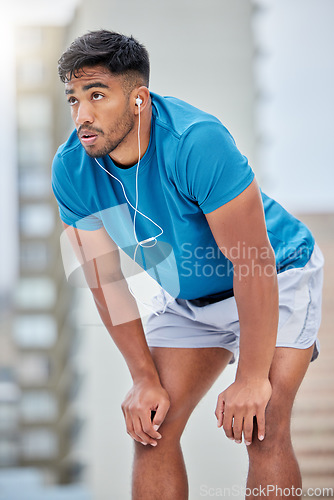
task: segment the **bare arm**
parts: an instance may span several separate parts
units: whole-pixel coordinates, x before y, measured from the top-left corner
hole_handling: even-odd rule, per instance
[[[261,196],[255,180],[249,187],[235,199],[206,216],[216,241],[224,255],[232,261],[234,268],[234,278],[233,287],[238,310],[240,325],[240,355],[235,382],[219,396],[216,413],[219,426],[223,425],[227,436],[241,443],[243,431],[246,444],[252,442],[253,418],[256,415],[258,426],[258,438],[262,440],[265,435],[265,409],[271,395],[271,386],[269,380],[269,372],[275,348],[278,322],[278,293],[275,257],[267,235]]]
[[[87,283],[92,292],[95,303],[102,320],[107,329],[124,358],[127,364],[133,380],[133,386],[122,406],[128,432],[133,438],[145,444],[155,444],[160,435],[152,426],[160,426],[169,408],[169,401],[167,393],[161,386],[159,376],[147,345],[140,316],[135,299],[130,293],[121,269],[118,247],[112,240],[104,228],[94,231],[88,231],[80,230],[64,224],[67,235],[84,272]],[[153,422],[151,422],[151,410],[156,412]]]

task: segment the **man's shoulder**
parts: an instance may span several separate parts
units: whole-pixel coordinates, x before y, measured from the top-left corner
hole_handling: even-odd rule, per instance
[[[191,131],[199,129],[210,124],[214,127],[223,127],[221,121],[213,115],[198,108],[187,102],[175,97],[169,96],[161,96],[151,92],[153,112],[154,117],[157,126],[169,131],[171,133],[177,138],[181,138],[186,135]]]

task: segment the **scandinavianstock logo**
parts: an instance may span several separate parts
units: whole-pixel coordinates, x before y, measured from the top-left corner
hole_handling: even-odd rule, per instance
[[[79,220],[75,223],[76,228],[70,226],[63,231],[60,238],[60,244],[63,264],[67,281],[73,286],[79,288],[88,288],[104,297],[104,322],[109,322],[113,325],[122,324],[138,318],[150,312],[158,315],[163,309],[167,301],[179,295],[180,286],[175,256],[171,245],[157,240],[154,245],[139,246],[135,240],[133,224],[127,204],[110,208]],[[111,239],[102,226],[106,227],[113,234]],[[94,238],[91,237],[91,230],[100,230],[94,232]]]

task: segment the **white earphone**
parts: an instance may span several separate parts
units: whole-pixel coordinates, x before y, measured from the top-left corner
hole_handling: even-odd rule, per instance
[[[148,243],[154,241],[154,244],[147,247],[155,246],[157,242],[157,238],[163,234],[163,229],[155,222],[149,217],[140,211],[138,209],[139,196],[138,191],[138,175],[141,157],[140,136],[140,129],[141,125],[140,114],[140,107],[143,101],[138,95],[136,99],[136,104],[139,108],[138,121],[138,132],[137,136],[138,142],[138,159],[136,171],[136,202],[134,207],[129,200],[126,194],[124,186],[120,180],[101,165],[95,157],[95,160],[100,167],[109,175],[121,184],[124,196],[128,204],[134,211],[134,234],[137,245],[134,256],[134,261],[136,254],[138,245],[144,247],[145,243]],[[147,219],[155,225],[160,231],[157,235],[148,238],[144,240],[139,241],[137,236],[136,229],[136,219],[137,213]]]
[[[121,181],[101,165],[99,161],[95,157],[95,160],[100,167],[109,175],[121,184],[122,190],[125,198],[128,204],[134,211],[133,227],[134,231],[134,236],[137,243],[134,253],[133,260],[136,264],[136,256],[139,245],[144,248],[149,248],[155,246],[157,243],[157,238],[163,234],[163,229],[155,222],[149,217],[140,211],[138,209],[139,196],[138,193],[138,175],[141,156],[140,137],[140,131],[141,121],[140,117],[141,113],[140,107],[143,102],[141,98],[138,95],[134,103],[139,107],[138,120],[138,131],[137,135],[138,141],[138,159],[136,171],[136,182],[135,186],[136,190],[136,199],[135,208],[131,203],[126,194],[124,186]],[[148,238],[144,240],[138,241],[136,230],[136,217],[137,213],[147,219],[155,225],[160,231],[157,235]],[[156,315],[160,315],[155,311],[147,304],[138,299],[133,292],[129,283],[128,282],[128,287],[130,292],[136,300],[149,309]],[[164,313],[169,303],[173,302],[174,298],[172,296],[172,300],[166,301],[163,310],[160,314]],[[151,242],[155,242],[150,245],[144,245]]]

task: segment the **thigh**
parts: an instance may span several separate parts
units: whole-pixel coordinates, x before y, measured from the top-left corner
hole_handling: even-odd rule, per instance
[[[173,423],[181,434],[191,413],[198,403],[207,392],[231,359],[232,355],[230,351],[218,347],[202,348],[178,348],[152,347],[151,352],[159,374],[162,385],[167,391],[170,397],[171,405],[164,424]]]
[[[291,409],[297,392],[309,366],[313,353],[314,347],[313,345],[306,349],[276,347],[274,356],[269,375],[273,390],[271,401],[274,403],[278,400],[283,406]]]

